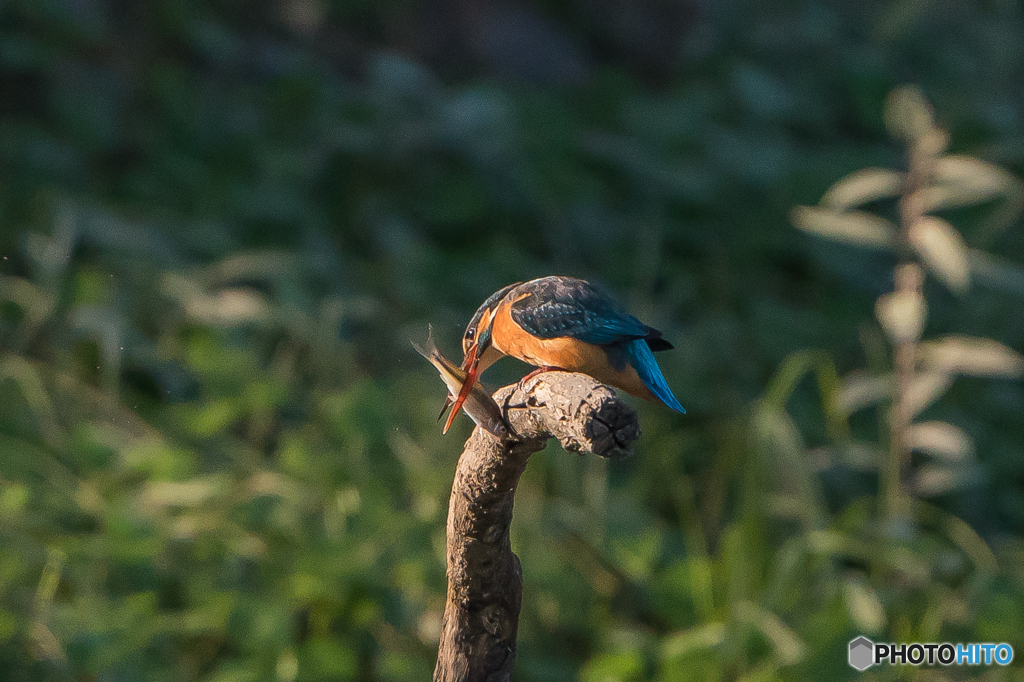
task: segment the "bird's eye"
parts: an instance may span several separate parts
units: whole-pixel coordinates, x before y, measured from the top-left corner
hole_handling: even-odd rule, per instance
[[[468,328],[465,333],[465,338],[467,341],[471,341],[475,338],[476,330],[475,328]]]

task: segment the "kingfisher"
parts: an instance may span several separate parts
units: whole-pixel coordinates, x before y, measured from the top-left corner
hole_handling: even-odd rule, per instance
[[[585,280],[561,276],[550,276],[506,286],[488,297],[470,320],[463,337],[464,360],[462,366],[467,376],[444,428],[445,433],[481,373],[504,355],[512,356],[539,368],[523,379],[543,371],[560,370],[585,373],[604,383],[650,401],[659,401],[681,414],[686,412],[672,392],[657,363],[652,351],[673,350],[673,345],[662,337],[662,332],[644,324],[618,307],[607,295]]]

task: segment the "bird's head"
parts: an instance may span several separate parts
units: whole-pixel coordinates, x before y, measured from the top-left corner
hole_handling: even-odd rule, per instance
[[[464,359],[461,368],[467,372],[467,377],[449,415],[443,431],[447,432],[455,416],[470,393],[480,374],[502,355],[492,346],[492,333],[493,323],[499,307],[507,293],[520,283],[516,283],[505,287],[491,295],[477,310],[467,326],[463,338]]]
[[[470,393],[481,372],[493,362],[493,353],[488,353],[492,348],[492,327],[496,310],[487,309],[476,326],[468,329],[463,344],[465,355],[461,368],[466,371],[466,378],[454,404],[444,428],[444,433],[448,430],[455,416]],[[488,355],[488,362],[484,365],[480,361]]]

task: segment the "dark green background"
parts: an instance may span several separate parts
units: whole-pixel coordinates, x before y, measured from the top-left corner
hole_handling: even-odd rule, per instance
[[[892,256],[814,240],[791,227],[787,213],[856,168],[902,164],[902,149],[885,135],[882,106],[892,87],[919,84],[953,139],[951,147],[1024,175],[1024,11],[1013,1],[800,2],[651,0],[372,2],[363,1],[9,0],[0,3],[0,629],[0,678],[14,680],[415,680],[431,675],[444,596],[444,522],[452,473],[470,422],[462,416],[446,438],[434,421],[444,390],[434,371],[409,348],[433,324],[440,348],[457,360],[461,330],[481,300],[504,284],[552,273],[599,281],[677,346],[658,358],[687,415],[638,402],[643,434],[633,459],[611,463],[550,449],[534,457],[518,492],[513,538],[526,578],[517,674],[519,680],[746,680],[895,679],[894,669],[858,674],[846,665],[846,644],[860,633],[882,641],[1008,641],[1024,657],[1024,390],[1019,380],[963,379],[926,415],[959,425],[976,442],[977,459],[896,541],[874,526],[877,473],[839,457],[850,441],[879,442],[877,413],[829,424],[818,384],[800,380],[786,403],[760,400],[795,351],[813,349],[822,372],[885,368],[888,351],[873,319],[874,300],[892,287]],[[949,215],[970,245],[1007,259],[1005,277],[977,281],[962,299],[929,280],[927,334],[972,333],[1024,351],[1024,233],[1019,222],[990,230],[995,202]],[[487,373],[491,386],[521,377],[525,367],[507,359]],[[907,669],[913,679],[969,679],[982,671]],[[1024,680],[1019,663],[991,678]]]

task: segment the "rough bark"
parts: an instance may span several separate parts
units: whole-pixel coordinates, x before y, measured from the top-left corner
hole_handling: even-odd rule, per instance
[[[522,570],[517,556],[511,550],[509,535],[516,487],[530,455],[542,449],[549,438],[556,437],[564,449],[582,454],[591,453],[606,457],[621,457],[631,454],[630,445],[641,435],[635,413],[612,390],[586,375],[562,372],[543,372],[523,384],[504,387],[494,394],[514,435],[503,442],[478,427],[466,442],[457,467],[450,502],[447,529],[447,558],[448,590],[434,682],[501,682],[511,680],[522,591]]]

